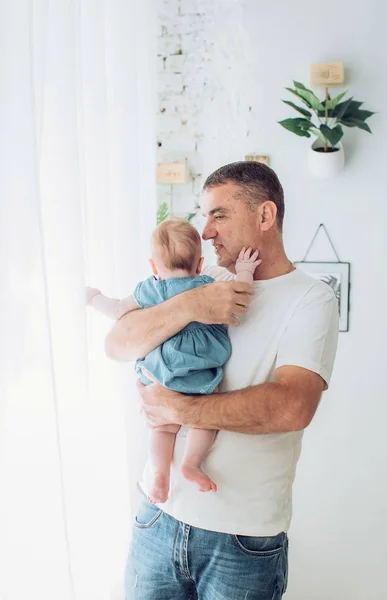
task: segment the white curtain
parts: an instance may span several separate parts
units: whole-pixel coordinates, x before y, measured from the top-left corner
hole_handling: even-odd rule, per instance
[[[115,365],[104,356],[103,341],[111,322],[87,312],[84,299],[84,285],[100,287],[107,295],[129,295],[135,282],[147,275],[148,239],[155,222],[154,155],[154,94],[153,85],[154,29],[151,0],[0,0],[0,469],[0,600],[103,600],[123,598],[122,578],[130,531],[130,490],[137,471],[137,452],[143,437],[133,387],[133,365]]]

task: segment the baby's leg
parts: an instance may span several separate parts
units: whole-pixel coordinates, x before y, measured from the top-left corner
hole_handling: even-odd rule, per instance
[[[154,503],[162,503],[166,501],[168,496],[170,481],[170,466],[173,455],[175,440],[175,436],[180,427],[179,425],[169,425],[154,430],[151,435],[150,456],[154,473],[154,479],[152,488],[149,494],[149,500]]]
[[[201,471],[201,465],[212,445],[215,439],[217,430],[194,429],[192,428],[188,430],[186,448],[181,469],[185,478],[195,482],[199,485],[200,491],[216,491],[218,486],[206,475]]]

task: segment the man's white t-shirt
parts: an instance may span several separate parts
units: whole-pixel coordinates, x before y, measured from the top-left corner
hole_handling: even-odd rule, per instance
[[[180,470],[186,440],[187,428],[183,427],[177,434],[172,468],[169,500],[160,506],[164,511],[184,523],[204,529],[238,535],[271,536],[289,529],[292,510],[292,486],[300,453],[303,432],[256,435],[219,431],[213,446],[201,468],[217,483],[217,492],[199,492],[195,485],[182,477]],[[220,392],[236,390],[274,380],[276,368],[286,365],[299,366],[319,374],[325,380],[327,387],[332,372],[338,337],[338,304],[332,288],[297,269],[286,275],[253,283],[255,294],[239,327],[230,326],[228,330],[232,345],[232,354],[224,369],[224,378],[220,386]],[[233,279],[233,275],[220,267],[206,267],[203,272],[219,280]],[[150,489],[152,478],[151,466],[148,460],[140,485],[145,493]]]

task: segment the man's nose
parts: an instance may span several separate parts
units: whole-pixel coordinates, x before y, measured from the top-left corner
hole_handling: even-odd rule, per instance
[[[209,224],[207,223],[204,228],[202,232],[202,236],[203,240],[207,240],[215,238],[217,234],[215,228]]]

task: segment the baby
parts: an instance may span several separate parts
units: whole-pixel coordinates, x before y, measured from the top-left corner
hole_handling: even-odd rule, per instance
[[[117,320],[130,311],[153,306],[185,291],[214,282],[213,278],[201,274],[203,259],[201,255],[201,238],[196,229],[186,220],[174,218],[163,222],[153,232],[151,241],[152,257],[149,261],[154,275],[136,285],[133,295],[121,300],[106,297],[96,288],[87,288],[87,302],[100,312]],[[151,383],[142,370],[148,371],[161,384],[172,390],[187,394],[210,394],[215,391],[223,376],[223,366],[231,355],[231,346],[225,325],[208,325],[192,321],[181,331],[142,358],[136,361],[136,370],[143,384],[147,385]],[[173,455],[176,434],[181,426],[175,425],[153,428],[151,435],[150,458],[153,466],[154,480],[148,498],[154,503],[164,503],[168,498],[170,478],[170,467]],[[216,491],[216,485],[201,469],[201,465],[213,444],[217,431],[190,428],[187,435],[186,448],[181,469],[184,477],[198,484],[201,491]],[[258,252],[243,248],[236,263],[236,280],[252,283],[255,269],[261,261],[257,260]]]

